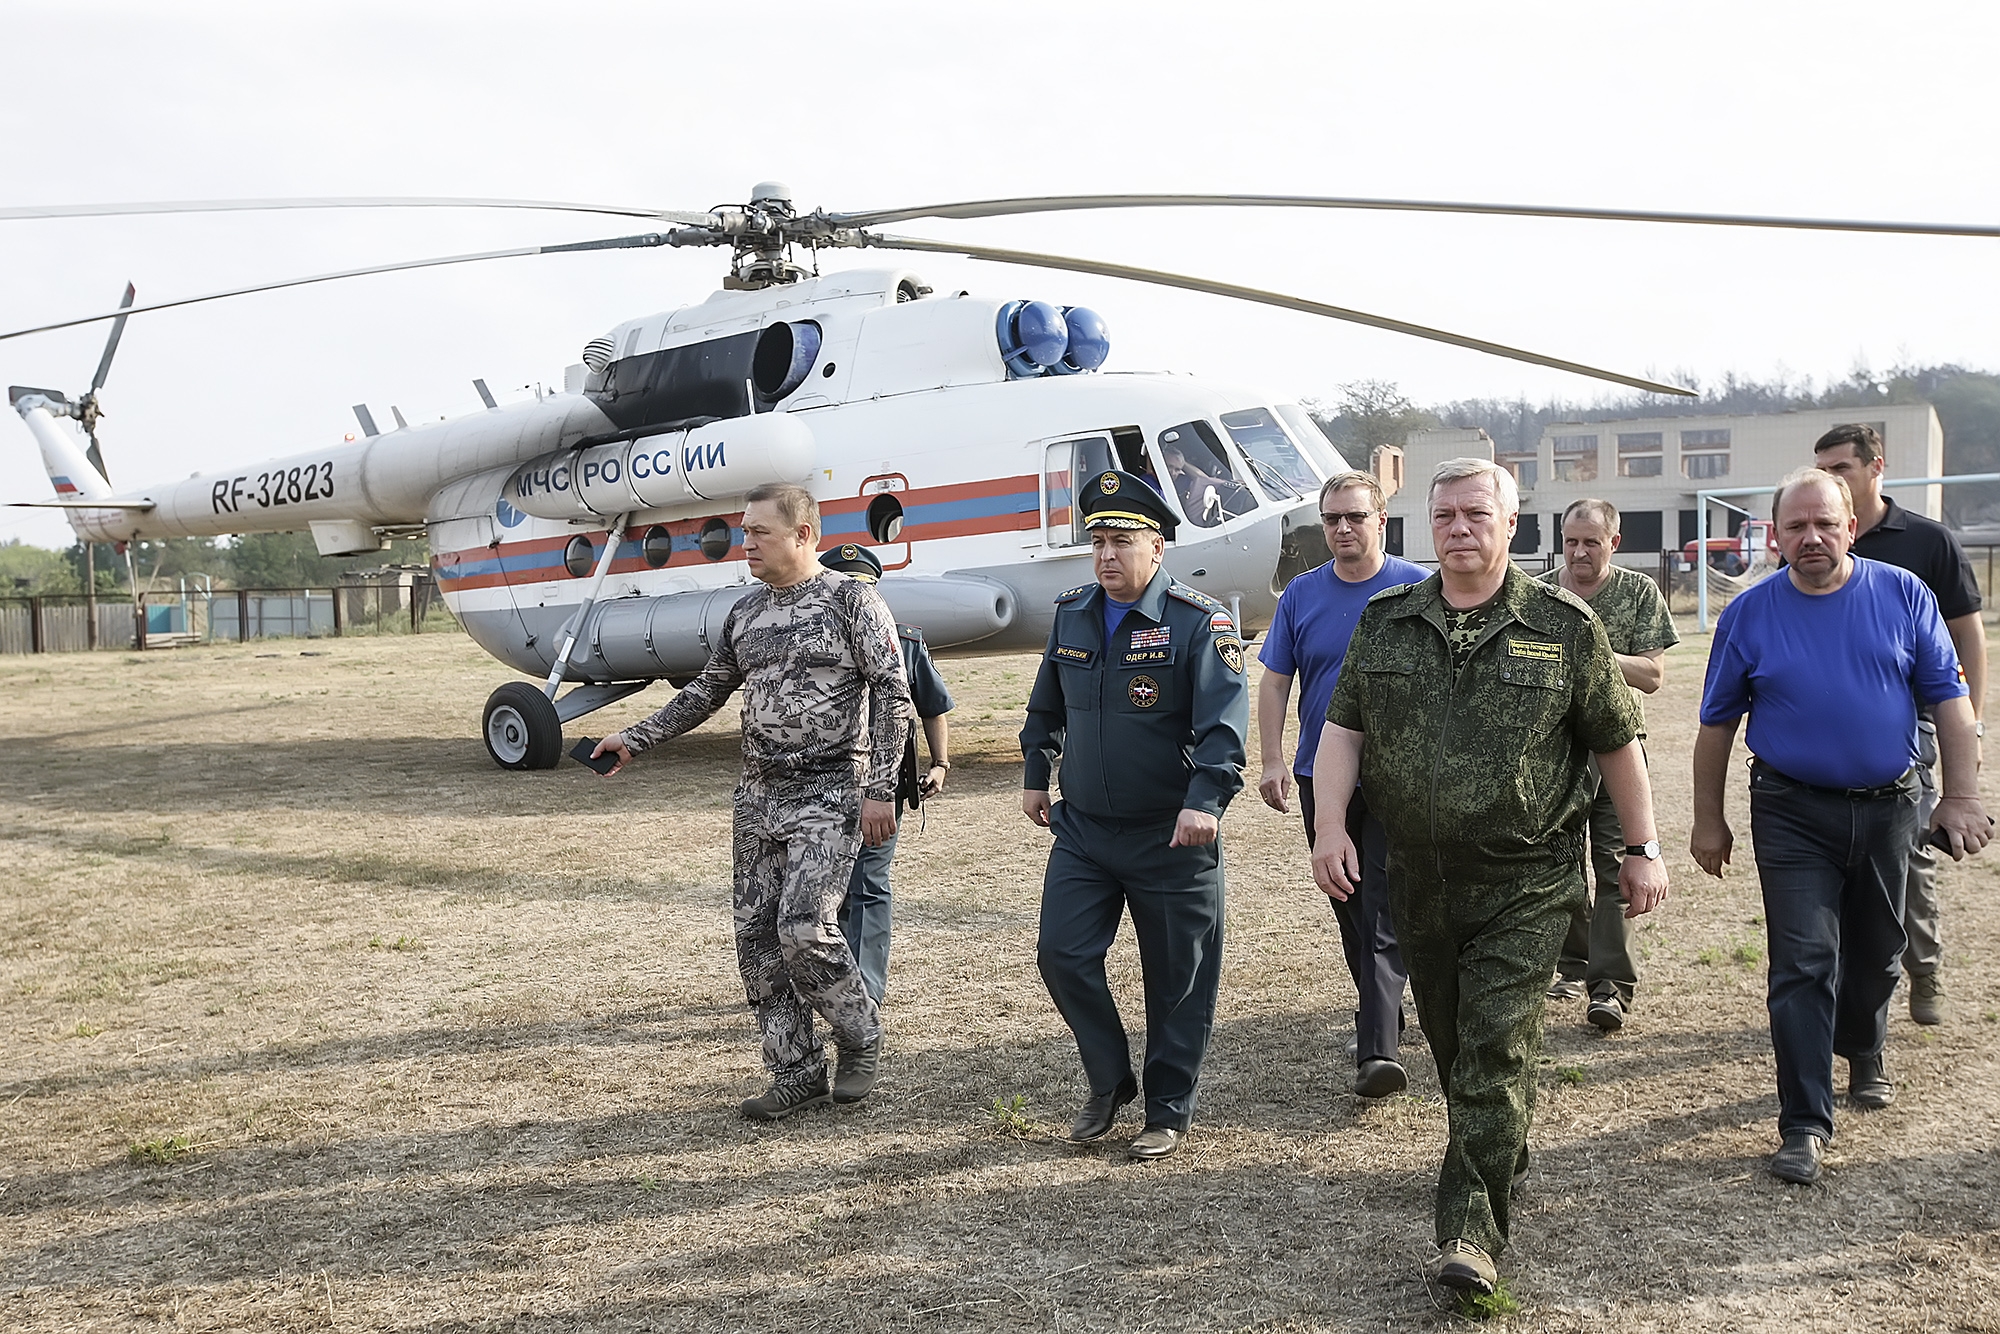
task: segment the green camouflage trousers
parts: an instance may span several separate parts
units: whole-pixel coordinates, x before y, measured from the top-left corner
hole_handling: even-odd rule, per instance
[[[1581,858],[1499,883],[1439,875],[1434,868],[1412,869],[1412,862],[1429,863],[1428,849],[1416,857],[1400,856],[1392,845],[1388,866],[1390,907],[1417,1009],[1447,1101],[1449,1138],[1434,1206],[1437,1241],[1465,1238],[1497,1256],[1508,1240],[1511,1180],[1527,1166],[1527,1141],[1535,1097],[1546,993],[1570,920],[1586,894]]]

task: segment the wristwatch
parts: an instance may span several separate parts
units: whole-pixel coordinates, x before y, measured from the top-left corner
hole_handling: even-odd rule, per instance
[[[1659,860],[1661,853],[1659,842],[1655,839],[1639,845],[1628,845],[1623,850],[1625,856],[1642,857],[1648,860]]]

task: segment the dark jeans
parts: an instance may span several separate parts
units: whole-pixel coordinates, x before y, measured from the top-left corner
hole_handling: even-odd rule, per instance
[[[882,846],[861,845],[846,897],[840,907],[839,926],[854,954],[867,991],[878,1004],[885,998],[893,914],[890,875],[897,839],[894,834]]]
[[[1906,937],[1902,921],[1907,863],[1918,820],[1918,785],[1914,772],[1905,774],[1893,795],[1854,797],[1803,785],[1760,761],[1753,765],[1750,789],[1751,830],[1765,906],[1770,954],[1768,1000],[1780,1100],[1779,1133],[1812,1132],[1831,1139],[1833,1132],[1832,1058],[1876,1056],[1885,1044],[1888,1006],[1897,984]]]
[[[1356,1060],[1397,1059],[1404,1020],[1402,1002],[1407,975],[1389,911],[1386,863],[1386,836],[1381,822],[1369,813],[1364,796],[1357,787],[1346,811],[1346,830],[1356,846],[1362,869],[1360,892],[1343,900],[1329,899],[1339,927],[1346,964],[1357,991]],[[1314,844],[1316,806],[1312,776],[1295,775],[1309,848]]]

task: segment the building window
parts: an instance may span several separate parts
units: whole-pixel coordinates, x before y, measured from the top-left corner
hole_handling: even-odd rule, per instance
[[[1533,491],[1538,480],[1538,461],[1534,454],[1501,454],[1496,461],[1514,475],[1519,491]]]
[[[1553,435],[1553,479],[1560,482],[1585,482],[1597,480],[1599,437],[1595,434]]]
[[[1522,512],[1519,516],[1517,527],[1509,548],[1511,554],[1534,554],[1540,551],[1540,514]]]
[[[1725,429],[1684,430],[1679,433],[1683,476],[1695,480],[1713,479],[1728,476],[1730,471],[1731,430]]]
[[[1627,511],[1621,514],[1621,527],[1622,541],[1620,550],[1627,553],[1656,553],[1662,549],[1663,515],[1661,511]]]
[[[1617,434],[1618,475],[1626,477],[1658,477],[1663,475],[1663,432],[1631,432]]]
[[[1390,516],[1387,521],[1383,545],[1387,555],[1404,556],[1404,519],[1400,516]]]

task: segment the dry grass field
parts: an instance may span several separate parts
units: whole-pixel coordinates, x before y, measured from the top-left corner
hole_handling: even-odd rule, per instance
[[[1122,1135],[1088,1150],[1053,1141],[1086,1090],[1031,957],[1045,837],[1018,815],[1015,733],[1033,659],[945,664],[959,700],[951,790],[902,839],[885,1084],[864,1104],[751,1126],[734,1109],[763,1083],[729,943],[727,829],[737,746],[729,715],[610,781],[574,765],[532,776],[497,772],[475,735],[480,700],[503,675],[463,637],[451,634],[0,660],[0,913],[0,1326],[10,1330],[1409,1330],[1455,1325],[1421,1281],[1444,1114],[1419,1037],[1410,1096],[1361,1104],[1340,1051],[1352,1003],[1331,914],[1311,886],[1296,820],[1240,799],[1224,823],[1231,910],[1221,1008],[1195,1131],[1181,1155],[1153,1166],[1125,1162]],[[2000,1328],[2000,990],[1993,858],[1946,872],[1952,1022],[1918,1031],[1898,998],[1888,1053],[1900,1100],[1874,1116],[1843,1109],[1823,1185],[1786,1188],[1763,1171],[1776,1139],[1759,902],[1737,795],[1740,864],[1725,883],[1703,880],[1687,858],[1688,756],[1704,641],[1690,637],[1649,715],[1675,898],[1643,931],[1647,973],[1632,1023],[1608,1039],[1583,1024],[1581,1002],[1551,1010],[1530,1181],[1503,1267],[1521,1311],[1495,1325],[1519,1330],[1927,1330]],[[593,736],[665,697],[662,687],[587,723]],[[1125,937],[1114,960],[1136,1024],[1136,959]]]

